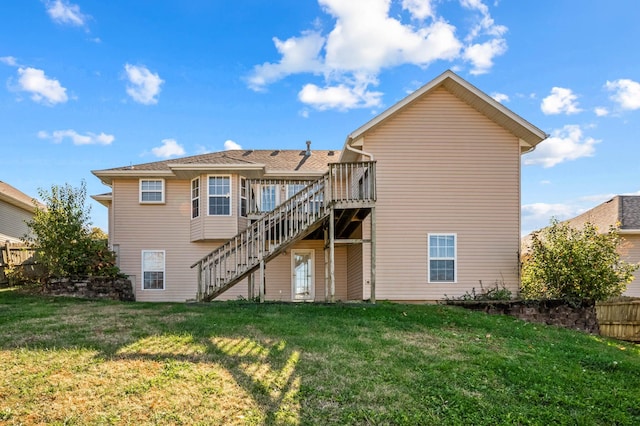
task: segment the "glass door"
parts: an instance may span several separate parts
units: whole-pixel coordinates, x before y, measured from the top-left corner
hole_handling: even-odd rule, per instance
[[[314,250],[291,250],[292,268],[292,290],[293,300],[306,301],[312,301],[314,298],[314,270],[313,266]]]

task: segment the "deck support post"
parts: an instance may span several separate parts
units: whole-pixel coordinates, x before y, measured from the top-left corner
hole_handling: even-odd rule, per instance
[[[198,285],[196,300],[198,301],[202,301],[203,297],[202,273],[202,262],[199,262],[197,266],[197,287]]]
[[[253,300],[255,293],[254,287],[255,285],[255,275],[256,274],[252,273],[248,275],[248,300]]]
[[[324,237],[323,251],[324,255],[324,281],[325,295],[324,299],[326,303],[329,301],[329,263],[328,240],[328,229],[325,227],[323,231]]]
[[[330,302],[333,303],[335,302],[335,211],[334,206],[330,207],[329,230],[329,269],[330,291]]]
[[[259,271],[260,269],[259,278],[259,299],[260,303],[264,303],[265,299],[265,263],[263,258],[260,262],[260,264]]]
[[[371,254],[370,291],[370,299],[371,303],[376,304],[376,216],[375,207],[372,207],[370,212],[371,218],[370,224],[371,228],[371,241],[370,250]]]

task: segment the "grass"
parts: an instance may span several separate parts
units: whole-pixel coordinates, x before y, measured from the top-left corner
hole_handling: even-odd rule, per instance
[[[526,323],[509,317],[493,316],[446,306],[339,304],[334,305],[225,303],[199,304],[155,304],[103,302],[24,295],[14,289],[0,291],[0,424],[105,424],[394,424],[457,425],[640,424],[640,347],[564,329]]]

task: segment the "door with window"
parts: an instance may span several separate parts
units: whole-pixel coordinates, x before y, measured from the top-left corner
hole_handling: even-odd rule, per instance
[[[295,301],[312,301],[314,298],[314,269],[313,264],[314,254],[314,250],[307,249],[307,250],[291,250],[292,274],[292,299]]]

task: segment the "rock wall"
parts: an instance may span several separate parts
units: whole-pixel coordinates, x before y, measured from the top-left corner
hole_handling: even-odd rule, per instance
[[[93,299],[105,299],[125,301],[135,301],[131,280],[124,278],[98,277],[88,277],[81,279],[71,279],[67,278],[50,280],[46,285],[45,290],[48,294]]]
[[[594,334],[599,334],[599,328],[594,305],[588,305],[572,306],[561,300],[519,301],[464,301],[450,300],[443,303],[450,305],[454,305],[491,314],[500,314],[512,316],[530,322],[541,323],[579,330]]]

